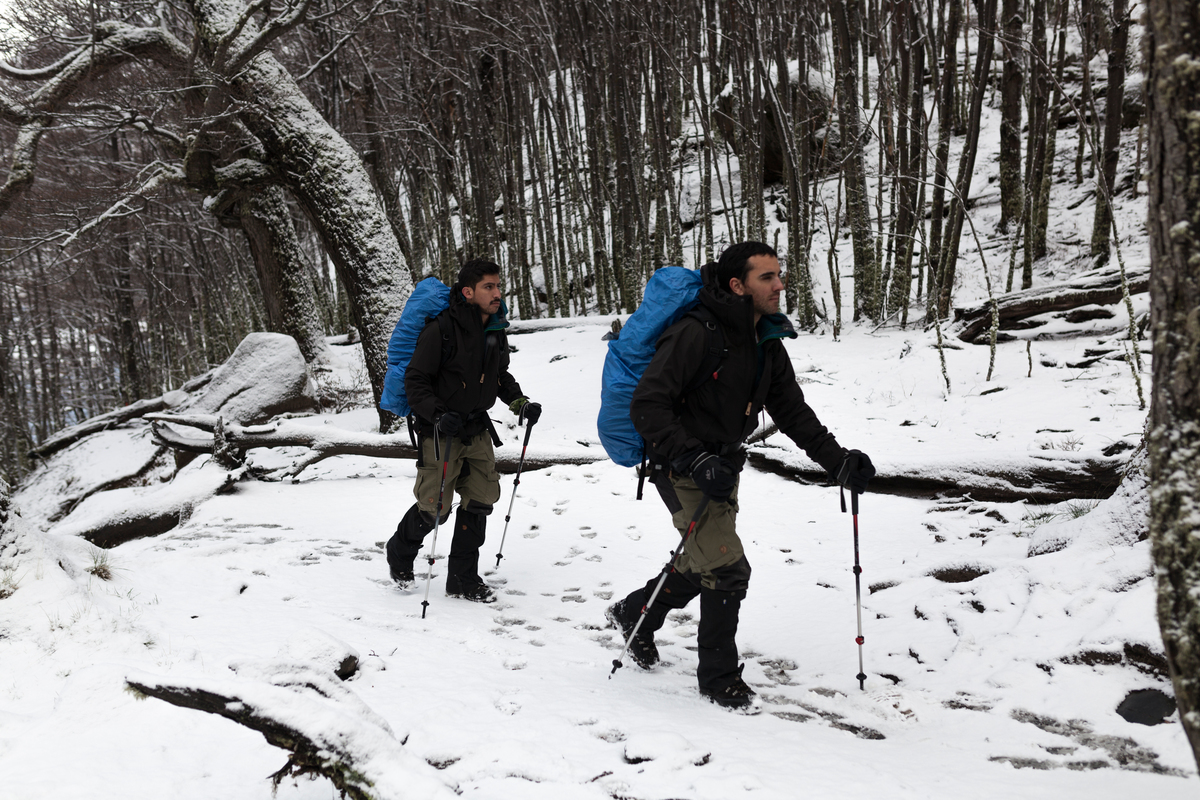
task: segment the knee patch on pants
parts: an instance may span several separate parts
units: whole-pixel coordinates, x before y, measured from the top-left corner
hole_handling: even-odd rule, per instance
[[[493,512],[494,505],[482,503],[472,498],[463,503],[459,508],[464,512],[487,516]]]
[[[423,535],[433,530],[435,523],[435,514],[432,512],[427,512],[423,510],[419,510],[422,527],[425,528]],[[449,518],[451,509],[447,508],[444,515],[440,519],[439,524],[446,524]]]
[[[751,566],[744,556],[735,563],[713,569],[712,574],[716,582],[714,589],[718,591],[736,593],[738,601],[745,598],[751,573]]]

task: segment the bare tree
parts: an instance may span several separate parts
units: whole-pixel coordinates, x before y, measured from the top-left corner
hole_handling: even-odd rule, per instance
[[[50,66],[40,69],[4,67],[0,75],[33,87],[22,92],[11,88],[0,95],[0,118],[19,130],[8,177],[0,192],[0,215],[30,188],[38,172],[38,146],[58,115],[90,100],[105,76],[152,61],[167,73],[183,107],[174,116],[186,130],[163,132],[148,124],[141,127],[172,142],[179,160],[160,160],[147,166],[145,178],[131,195],[150,195],[173,182],[218,198],[266,185],[286,189],[305,212],[348,291],[351,313],[362,335],[366,365],[378,398],[386,366],[386,344],[396,317],[412,284],[402,265],[398,242],[357,153],[312,106],[290,73],[270,51],[272,44],[305,22],[310,0],[294,0],[270,13],[263,4],[246,5],[238,0],[197,0],[180,9],[134,6],[75,34],[78,42]],[[276,215],[269,227],[278,232],[292,224],[278,204],[266,204],[261,197],[247,206],[249,218],[261,221],[268,212]],[[296,273],[292,286],[302,286],[305,264],[285,260],[294,248],[264,247],[256,252],[274,254],[278,266]],[[120,109],[125,117],[152,119],[157,109],[134,108]]]

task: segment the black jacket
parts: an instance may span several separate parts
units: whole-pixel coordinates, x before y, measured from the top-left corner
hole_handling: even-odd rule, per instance
[[[758,413],[764,408],[781,430],[828,472],[835,472],[845,452],[807,404],[781,340],[797,336],[782,313],[763,317],[755,330],[752,299],[717,289],[713,271],[707,268],[699,298],[704,313],[720,325],[726,351],[714,376],[705,376],[699,386],[683,397],[684,389],[693,381],[707,354],[710,340],[701,320],[689,315],[667,329],[657,341],[655,354],[635,390],[631,404],[632,421],[657,460],[671,462],[697,449],[731,456],[756,427]]]
[[[483,323],[478,307],[462,298],[458,292],[452,290],[449,307],[439,315],[450,321],[448,339],[443,343],[442,324],[436,318],[426,325],[419,337],[405,375],[405,388],[411,407],[421,429],[429,430],[435,417],[442,412],[456,411],[468,423],[463,432],[479,432],[487,427],[487,412],[498,397],[507,404],[523,396],[520,386],[509,372],[509,349],[504,328],[508,326],[503,309]]]

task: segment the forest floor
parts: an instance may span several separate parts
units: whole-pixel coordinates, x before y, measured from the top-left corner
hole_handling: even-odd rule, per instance
[[[1193,797],[1197,773],[1176,714],[1154,727],[1125,721],[1115,710],[1130,691],[1171,688],[1153,654],[1161,652],[1145,522],[1145,495],[1136,476],[1109,499],[1085,498],[1050,506],[866,494],[860,512],[866,687],[858,688],[851,519],[839,509],[838,490],[746,470],[738,525],[754,572],[739,634],[746,679],[767,701],[760,717],[735,716],[702,700],[695,689],[696,608],[672,613],[657,639],[665,663],[649,673],[630,665],[608,678],[620,641],[604,620],[605,606],[656,574],[675,540],[668,515],[653,492],[638,503],[634,473],[607,462],[528,471],[521,480],[499,570],[493,568],[513,483],[507,477],[481,559],[501,601],[488,607],[445,597],[439,560],[423,620],[424,583],[402,592],[389,580],[382,546],[412,499],[413,462],[339,456],[309,468],[295,482],[247,482],[202,504],[175,530],[104,551],[20,519],[0,605],[0,769],[4,798],[267,798],[285,754],[231,721],[131,695],[123,686],[130,674],[201,680],[230,675],[231,664],[324,663],[329,651],[356,651],[362,667],[345,685],[388,723],[425,770],[464,796],[493,798],[966,797]],[[884,474],[901,464],[1095,454],[1118,441],[1137,443],[1144,418],[1127,364],[1114,358],[1067,366],[1120,335],[1093,324],[1067,338],[1034,341],[1032,374],[1024,341],[1001,343],[990,384],[987,347],[967,346],[946,353],[953,392],[944,391],[933,333],[848,331],[839,342],[818,334],[786,342],[809,402],[844,445],[868,451]],[[595,317],[513,337],[512,371],[546,411],[533,433],[529,452],[592,454],[607,319]],[[327,780],[288,779],[277,797],[313,800],[337,796]],[[312,424],[371,430],[376,414],[366,409],[311,418]],[[497,407],[505,451],[518,452],[523,431]],[[285,463],[296,453],[252,450],[251,459],[265,467]],[[346,382],[358,370],[356,349],[338,348]],[[73,465],[82,474],[115,466],[94,460]],[[800,451],[779,433],[761,446]],[[216,469],[203,458],[187,470]]]

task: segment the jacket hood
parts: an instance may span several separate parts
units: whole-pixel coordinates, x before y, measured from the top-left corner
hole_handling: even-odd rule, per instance
[[[748,296],[736,295],[719,286],[717,280],[717,263],[710,262],[701,267],[702,286],[699,295],[699,300],[718,320],[733,339],[755,338],[753,300]]]

